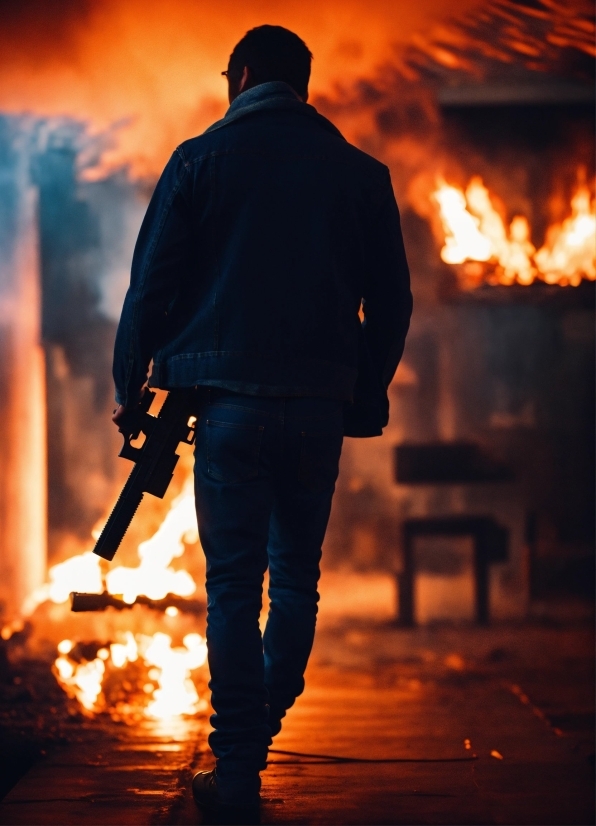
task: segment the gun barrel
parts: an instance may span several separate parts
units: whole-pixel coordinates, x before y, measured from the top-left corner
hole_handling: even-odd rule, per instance
[[[133,518],[143,498],[143,491],[134,489],[134,485],[137,468],[135,467],[132,472],[96,543],[93,552],[104,559],[111,561],[119,547],[123,537]]]

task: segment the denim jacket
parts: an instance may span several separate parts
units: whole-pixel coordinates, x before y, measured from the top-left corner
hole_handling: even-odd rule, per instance
[[[367,412],[346,429],[380,433],[389,416],[386,391],[402,355],[412,304],[398,211],[387,167],[346,142],[337,129],[282,82],[263,83],[237,96],[223,119],[176,149],[158,182],[142,224],[133,257],[131,279],[117,332],[114,365],[117,403],[134,405],[153,362],[149,386],[171,389],[202,385],[255,395],[324,397],[348,402],[348,418],[358,407]],[[358,316],[362,303],[364,322]]]

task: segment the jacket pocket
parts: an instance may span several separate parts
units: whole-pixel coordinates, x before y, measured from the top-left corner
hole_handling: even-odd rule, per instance
[[[230,423],[206,419],[206,438],[207,470],[208,475],[215,479],[228,483],[237,483],[251,480],[258,477],[260,448],[264,426]]]
[[[301,432],[301,448],[299,470],[299,480],[302,486],[314,493],[321,493],[327,490],[333,491],[338,474],[342,443],[342,435],[340,431],[330,432],[307,432]]]

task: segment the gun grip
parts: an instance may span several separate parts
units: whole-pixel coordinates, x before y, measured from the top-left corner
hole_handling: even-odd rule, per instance
[[[120,420],[119,425],[119,432],[123,434],[125,442],[138,438],[143,426],[146,416],[155,396],[155,392],[145,388],[143,395],[135,407],[125,411]]]

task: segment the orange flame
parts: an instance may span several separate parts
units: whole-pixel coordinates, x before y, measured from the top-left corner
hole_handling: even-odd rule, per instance
[[[569,284],[576,287],[583,278],[596,281],[596,203],[590,196],[590,192],[587,186],[583,185],[576,190],[571,202],[571,215],[561,223],[550,227],[547,233],[545,245],[536,253],[535,261],[546,282],[550,284]]]
[[[493,203],[490,193],[479,177],[473,177],[464,191],[441,180],[430,199],[437,205],[444,234],[444,245],[441,250],[441,259],[452,266],[472,262],[461,274],[462,286],[477,286],[484,281],[505,285],[518,284],[526,286],[539,279],[549,284],[578,286],[582,279],[596,280],[596,205],[586,185],[579,185],[571,200],[571,215],[564,221],[549,228],[544,246],[537,252],[530,239],[530,226],[525,216],[515,216],[508,227]],[[492,271],[485,265],[492,265]]]
[[[204,664],[207,655],[205,642],[199,634],[186,634],[182,646],[173,647],[171,636],[159,632],[151,636],[127,632],[107,647],[99,649],[94,659],[79,661],[72,656],[75,642],[65,639],[58,644],[58,656],[54,662],[53,671],[59,683],[69,696],[76,699],[85,713],[91,715],[107,710],[121,718],[138,713],[138,705],[119,702],[116,708],[109,708],[104,691],[105,681],[117,672],[140,660],[148,670],[148,679],[144,687],[145,695],[141,713],[145,717],[162,720],[193,713],[203,707],[190,673]],[[48,582],[29,597],[23,609],[25,616],[46,600],[58,603],[66,602],[72,589],[100,594],[104,589],[132,604],[140,594],[159,601],[169,595],[190,596],[196,589],[196,584],[189,572],[170,568],[172,560],[183,555],[185,544],[199,541],[191,476],[178,497],[174,499],[167,515],[154,535],[139,546],[140,565],[133,567],[117,566],[103,578],[100,559],[89,550],[50,568]],[[166,609],[168,616],[176,616],[177,610]],[[99,528],[93,532],[97,538]]]
[[[74,643],[67,639],[61,641],[57,647],[59,656],[55,660],[53,670],[57,680],[66,693],[78,701],[88,716],[105,710],[107,704],[103,691],[105,679],[111,674],[140,659],[147,668],[149,681],[144,684],[146,699],[142,712],[148,718],[164,720],[183,715],[193,714],[206,706],[200,699],[190,673],[201,667],[206,661],[207,651],[204,639],[197,633],[187,634],[183,640],[183,646],[171,647],[171,636],[159,632],[151,636],[126,632],[120,642],[113,643],[107,648],[100,648],[94,660],[78,662],[72,655]],[[131,710],[130,704],[126,703],[112,710],[121,713]]]
[[[140,564],[135,567],[118,566],[110,571],[105,578],[105,588],[100,559],[90,550],[51,567],[48,574],[49,582],[38,588],[26,599],[21,612],[28,617],[43,602],[65,603],[72,591],[83,591],[87,593],[101,593],[105,590],[132,605],[140,594],[159,601],[169,594],[187,597],[196,591],[196,582],[186,570],[175,570],[169,566],[173,559],[182,555],[185,547],[183,542],[192,543],[198,541],[198,535],[192,481],[189,481],[175,500],[160,527],[150,539],[140,544],[138,549]],[[97,538],[100,529],[92,531]]]
[[[196,589],[196,584],[188,572],[183,570],[175,571],[169,566],[173,559],[182,555],[184,551],[184,541],[193,542],[198,541],[194,496],[191,481],[174,501],[170,510],[154,536],[139,545],[140,565],[134,568],[119,566],[111,570],[105,577],[108,593],[121,595],[125,602],[132,604],[140,594],[155,600],[163,599],[169,593],[185,597],[190,596]]]
[[[60,655],[54,662],[54,672],[59,682],[70,696],[74,696],[85,710],[91,712],[96,709],[102,688],[102,682],[105,671],[105,665],[104,660],[98,657],[88,662],[78,663],[67,656],[73,648],[73,643],[69,640],[64,640],[59,643],[58,648]]]

